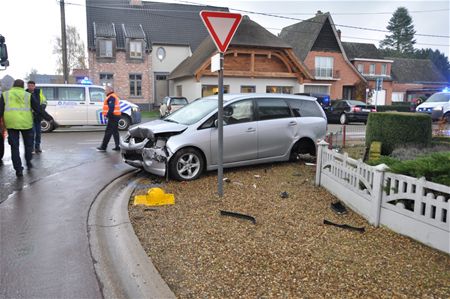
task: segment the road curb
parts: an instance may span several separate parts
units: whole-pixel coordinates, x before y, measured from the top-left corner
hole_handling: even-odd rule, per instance
[[[88,232],[89,244],[96,272],[104,298],[177,298],[162,278],[143,249],[132,227],[128,214],[128,202],[135,185],[133,178],[137,172],[133,171],[118,178],[102,190],[95,199],[90,209],[88,219]]]

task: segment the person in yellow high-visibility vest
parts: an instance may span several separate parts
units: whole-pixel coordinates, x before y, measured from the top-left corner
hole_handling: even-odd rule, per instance
[[[115,94],[112,86],[106,86],[105,90],[106,96],[104,103],[102,112],[104,117],[108,119],[104,137],[101,146],[96,148],[99,151],[106,151],[109,142],[112,135],[114,138],[115,144],[114,151],[120,151],[119,142],[120,142],[119,138],[118,124],[121,116],[120,105],[120,98]]]
[[[0,118],[3,117],[4,123],[8,133],[8,142],[11,147],[11,157],[16,174],[17,177],[23,177],[23,169],[19,150],[20,144],[19,142],[21,134],[23,139],[25,148],[25,158],[28,170],[33,167],[32,163],[33,133],[32,129],[33,125],[33,111],[49,121],[53,121],[52,117],[39,109],[39,100],[29,93],[24,90],[24,80],[17,79],[10,90],[3,92],[0,97]]]
[[[35,113],[33,113],[33,148],[35,153],[40,153],[42,152],[41,147],[41,122],[42,118],[39,114]],[[42,110],[45,110],[47,103],[47,101],[41,89],[37,88],[35,82],[31,80],[27,82],[27,87],[26,91],[34,95],[35,98],[39,99],[40,106],[38,107]]]

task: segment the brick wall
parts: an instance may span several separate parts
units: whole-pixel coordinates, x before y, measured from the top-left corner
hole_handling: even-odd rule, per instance
[[[113,74],[115,92],[120,96],[134,103],[143,105],[144,104],[152,105],[154,103],[153,94],[153,74],[150,70],[152,69],[151,60],[148,55],[144,55],[144,60],[139,62],[132,62],[126,58],[126,52],[117,50],[114,62],[109,62],[97,61],[96,55],[96,51],[89,51],[88,55],[89,65],[89,76],[93,83],[94,84],[100,84],[100,73],[109,73]],[[136,97],[132,97],[130,94],[130,84],[129,75],[132,74],[142,74],[142,96]]]
[[[326,52],[312,51],[308,53],[308,54],[304,62],[307,67],[311,70],[315,68],[315,56],[328,57],[333,57],[334,59],[333,72],[339,71],[339,80],[317,80],[309,81],[318,84],[322,83],[325,84],[332,84],[330,88],[330,95],[331,99],[341,99],[343,96],[343,86],[355,85],[362,80],[352,67],[347,63],[341,53],[331,52]]]

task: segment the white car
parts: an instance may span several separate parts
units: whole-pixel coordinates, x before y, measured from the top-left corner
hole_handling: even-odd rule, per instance
[[[46,111],[54,118],[55,124],[42,119],[41,126],[42,132],[51,132],[57,126],[70,126],[93,125],[106,125],[107,120],[103,117],[102,113],[105,96],[105,92],[104,87],[93,85],[61,84],[40,84],[36,87],[41,89],[47,100],[47,106]],[[140,123],[141,119],[140,109],[137,105],[121,99],[120,102],[121,118],[119,122],[119,130],[127,130],[131,124]]]
[[[426,113],[432,116],[433,120],[437,120],[445,117],[448,123],[450,123],[450,91],[446,91],[440,92],[434,94],[428,98],[425,102],[416,107],[416,112]]]

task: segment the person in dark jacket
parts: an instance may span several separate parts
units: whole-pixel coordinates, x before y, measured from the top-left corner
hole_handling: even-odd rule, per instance
[[[33,135],[34,133],[33,142],[33,148],[35,153],[40,153],[42,152],[41,147],[41,123],[42,117],[37,113],[33,112]],[[41,89],[35,87],[35,82],[30,80],[27,84],[28,89],[27,87],[26,91],[32,94],[33,94],[36,99],[39,99],[40,107],[41,110],[45,110],[47,103],[47,101]]]
[[[8,141],[11,147],[11,157],[16,174],[17,177],[23,177],[23,169],[19,151],[20,147],[20,136],[21,134],[24,142],[26,163],[29,170],[34,166],[31,164],[33,144],[33,117],[32,113],[35,113],[49,121],[53,121],[53,118],[44,111],[41,112],[39,100],[29,93],[24,90],[24,80],[17,79],[10,90],[2,93],[0,97],[0,118],[3,118],[4,123],[8,133]]]
[[[106,86],[105,90],[106,94],[106,99],[104,100],[103,111],[103,116],[108,119],[104,137],[101,146],[96,148],[99,151],[106,151],[109,142],[112,136],[113,136],[115,143],[114,151],[120,151],[119,143],[119,139],[118,124],[121,116],[120,105],[120,100],[118,96],[114,93],[114,89],[110,86]]]

